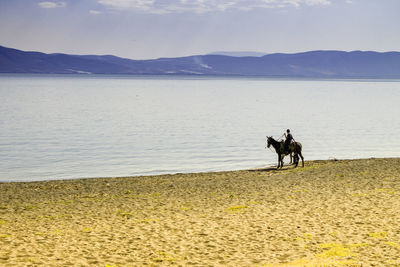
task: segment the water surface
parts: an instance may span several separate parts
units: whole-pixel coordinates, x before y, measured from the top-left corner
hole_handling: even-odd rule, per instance
[[[63,75],[0,75],[0,181],[23,181],[158,174],[184,172],[194,172],[256,168],[277,163],[276,155],[265,147],[265,135],[280,137],[287,128],[291,129],[295,139],[303,144],[305,160],[339,158],[400,157],[400,106],[400,80],[299,80],[283,79],[207,77],[203,78],[191,77]]]

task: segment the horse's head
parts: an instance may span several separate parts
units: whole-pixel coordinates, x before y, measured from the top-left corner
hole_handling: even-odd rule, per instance
[[[272,143],[272,135],[271,137],[267,136],[267,146],[269,149]]]

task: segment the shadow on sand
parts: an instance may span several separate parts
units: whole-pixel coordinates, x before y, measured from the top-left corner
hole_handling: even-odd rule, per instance
[[[283,168],[277,169],[277,167],[273,166],[267,167],[265,168],[251,169],[247,171],[256,172],[266,172],[279,171],[283,171],[291,169],[293,169],[295,168],[293,164],[289,165],[288,165],[281,167]]]

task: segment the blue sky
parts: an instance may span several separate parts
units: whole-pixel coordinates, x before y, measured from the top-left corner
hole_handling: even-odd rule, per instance
[[[282,52],[290,53],[314,50],[355,50],[400,51],[400,0],[208,0],[76,0],[52,1],[30,0],[0,0],[0,45],[29,51],[56,52],[75,54],[110,54],[133,59],[143,59],[184,56],[219,51],[253,51],[269,53]]]

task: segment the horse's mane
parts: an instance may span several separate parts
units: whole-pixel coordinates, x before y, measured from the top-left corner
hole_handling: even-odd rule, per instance
[[[280,143],[280,142],[276,140],[271,136],[269,137],[267,138],[269,138],[271,142],[276,143]]]

